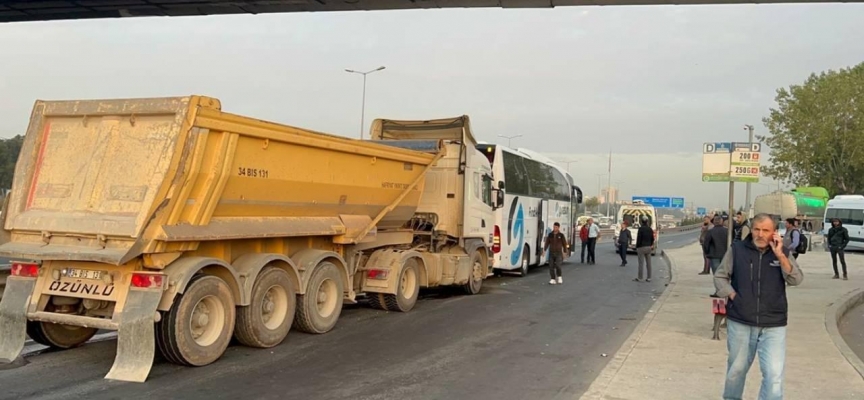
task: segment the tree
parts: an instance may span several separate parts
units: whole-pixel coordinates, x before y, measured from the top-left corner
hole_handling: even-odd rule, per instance
[[[19,135],[12,138],[6,139],[0,139],[0,189],[11,189],[15,166],[23,143],[23,136]]]
[[[596,197],[591,197],[585,200],[584,203],[586,207],[586,210],[595,209],[599,206],[600,203],[598,198],[595,196]]]
[[[759,136],[770,148],[770,165],[763,168],[763,175],[801,186],[824,186],[831,194],[857,193],[864,190],[864,62],[851,68],[813,74],[802,84],[779,89],[775,99],[778,107],[770,110],[770,115],[762,120],[770,132],[770,136]]]

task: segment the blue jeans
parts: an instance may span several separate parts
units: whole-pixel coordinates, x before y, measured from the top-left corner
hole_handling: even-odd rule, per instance
[[[741,400],[744,390],[746,377],[754,359],[758,354],[762,378],[758,400],[782,400],[785,362],[786,334],[786,327],[761,328],[727,320],[727,346],[729,354],[727,365],[727,371],[723,396],[723,400]]]
[[[709,258],[709,262],[711,270],[712,275],[714,275],[719,267],[723,259]]]

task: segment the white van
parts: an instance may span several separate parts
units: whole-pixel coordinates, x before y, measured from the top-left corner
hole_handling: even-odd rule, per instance
[[[636,240],[638,229],[641,225],[641,221],[643,217],[647,217],[655,238],[654,244],[652,248],[652,255],[656,255],[656,250],[659,237],[656,212],[654,207],[636,199],[630,204],[622,205],[619,209],[617,219],[618,217],[619,224],[625,221],[629,222],[628,229],[631,233],[631,241],[628,247],[628,251],[636,252]],[[616,229],[614,236],[614,242],[617,243],[620,230]]]
[[[824,218],[824,233],[826,235],[831,226],[831,220],[835,218],[839,218],[844,226],[848,231],[850,239],[847,249],[854,250],[864,250],[864,196],[860,195],[838,195],[828,201]]]

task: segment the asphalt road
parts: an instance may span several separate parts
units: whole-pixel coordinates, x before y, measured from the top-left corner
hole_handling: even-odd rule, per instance
[[[0,399],[61,399],[74,398],[101,399],[136,398],[231,399],[470,399],[571,399],[585,391],[665,288],[669,271],[659,255],[655,259],[655,279],[650,283],[632,281],[636,274],[636,256],[631,254],[628,267],[618,267],[620,260],[609,243],[598,244],[598,265],[589,266],[570,261],[564,264],[564,285],[550,286],[547,267],[536,268],[527,278],[512,276],[487,279],[480,295],[466,297],[447,290],[427,292],[412,312],[403,314],[373,310],[362,305],[346,307],[336,328],[328,334],[314,336],[293,331],[283,345],[265,350],[231,346],[222,359],[209,366],[198,368],[180,367],[158,360],[144,385],[103,380],[115,356],[115,341],[105,341],[62,352],[46,352],[26,358],[29,365],[0,371]],[[676,248],[694,242],[699,231],[662,235],[661,248]]]

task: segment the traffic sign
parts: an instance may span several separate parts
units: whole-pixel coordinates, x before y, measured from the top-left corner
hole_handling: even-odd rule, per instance
[[[740,143],[733,143],[733,149],[730,170],[730,180],[737,182],[758,182],[759,180],[761,143],[738,142]]]
[[[741,142],[711,142],[703,144],[703,165],[702,182],[758,182],[761,168],[761,143]]]
[[[707,213],[707,209],[703,207],[698,207],[697,210],[697,214],[700,215],[706,215]]]
[[[684,198],[680,198],[676,197],[675,198],[667,197],[638,196],[637,196],[632,196],[632,201],[641,201],[648,205],[654,206],[656,208],[684,208]]]
[[[724,182],[729,181],[730,171],[730,157],[732,150],[732,143],[724,142],[703,143],[703,159],[702,182]]]

